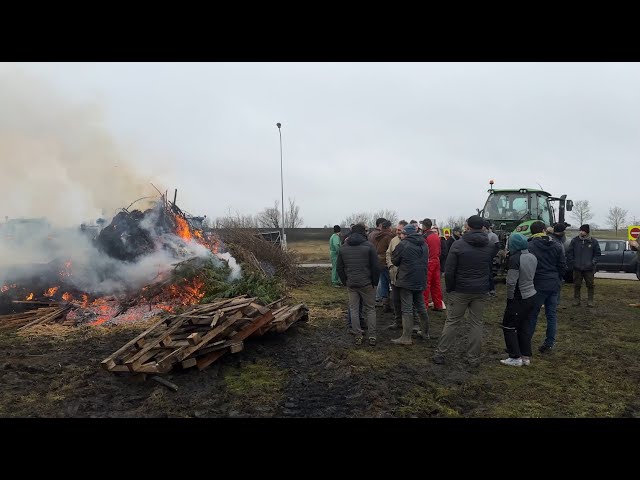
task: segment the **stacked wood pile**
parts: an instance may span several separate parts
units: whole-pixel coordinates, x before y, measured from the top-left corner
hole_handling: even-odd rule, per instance
[[[256,298],[249,298],[245,295],[213,303],[193,306],[182,314],[167,316],[156,323],[101,362],[103,368],[115,374],[119,373],[132,375],[163,374],[168,372],[178,365],[185,369],[193,367],[203,370],[228,352],[235,353],[242,351],[244,346],[244,340],[251,336],[259,336],[269,331],[284,332],[296,321],[308,319],[308,309],[302,304],[291,306],[284,305],[282,299],[265,306],[258,303]]]
[[[73,308],[73,305],[63,304],[59,304],[51,303],[55,306],[48,306],[13,314],[4,315],[0,316],[0,331],[10,330],[14,329],[21,330],[36,325],[40,325],[60,320],[64,318],[69,310]],[[45,302],[14,302],[17,303],[41,303],[46,304]]]

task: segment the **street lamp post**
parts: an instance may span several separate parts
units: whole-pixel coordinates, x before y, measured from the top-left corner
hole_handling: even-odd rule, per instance
[[[285,209],[284,201],[283,178],[282,148],[281,123],[277,122],[279,123],[276,124],[279,130],[280,145],[281,175],[281,195],[282,193],[281,201],[282,199],[281,208],[282,214],[281,237],[281,245],[283,250],[286,251],[286,242],[285,229],[284,231],[285,225],[285,220],[284,207]]]

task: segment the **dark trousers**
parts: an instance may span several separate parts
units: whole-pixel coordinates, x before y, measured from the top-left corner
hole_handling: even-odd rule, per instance
[[[522,355],[527,356],[531,356],[531,344],[530,323],[529,319],[534,306],[535,295],[526,299],[511,299],[507,300],[507,305],[504,312],[503,321],[503,330],[506,347],[511,358],[520,358]]]
[[[592,270],[583,271],[579,270],[574,270],[574,289],[575,297],[579,298],[582,279],[584,279],[588,292],[591,292],[591,296],[593,295],[594,283],[594,271]]]

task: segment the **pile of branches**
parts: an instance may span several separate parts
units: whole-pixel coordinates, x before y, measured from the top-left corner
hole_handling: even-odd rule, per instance
[[[216,231],[229,251],[244,268],[260,273],[268,277],[277,276],[289,286],[296,286],[309,282],[301,276],[298,269],[299,258],[293,253],[283,251],[281,247],[262,238],[256,230],[236,228],[224,228]]]

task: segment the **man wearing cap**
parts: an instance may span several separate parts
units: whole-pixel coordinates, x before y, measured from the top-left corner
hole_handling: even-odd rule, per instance
[[[580,292],[583,278],[587,287],[588,298],[587,301],[587,307],[594,307],[594,278],[595,266],[601,254],[599,243],[596,239],[590,236],[590,228],[589,224],[580,225],[579,236],[573,238],[567,250],[567,255],[569,262],[573,265],[574,291],[574,306],[579,306],[581,302],[581,296]]]
[[[368,327],[369,344],[374,346],[376,342],[375,290],[379,280],[379,270],[377,254],[373,246],[365,236],[365,227],[361,224],[357,224],[352,227],[352,232],[345,244],[339,249],[337,264],[338,274],[343,284],[348,287],[349,307],[352,321],[351,327],[356,339],[356,345],[361,345],[363,338],[363,331],[360,326],[360,322],[355,320],[359,318],[359,306],[362,299],[364,312]]]
[[[424,339],[429,339],[428,314],[424,300],[423,293],[426,284],[428,255],[428,247],[421,235],[417,231],[414,225],[410,224],[404,227],[401,234],[401,241],[391,254],[392,262],[398,269],[395,285],[399,292],[402,306],[402,334],[400,338],[391,340],[393,344],[412,345],[412,334],[414,321],[413,317],[414,307],[419,316],[420,332],[419,336]]]
[[[557,328],[557,308],[562,279],[565,273],[566,267],[565,253],[559,243],[553,241],[546,235],[544,222],[537,221],[530,225],[531,236],[528,242],[528,249],[537,259],[537,265],[534,280],[534,285],[536,292],[533,309],[530,315],[530,334],[532,339],[535,330],[539,313],[544,303],[545,313],[547,323],[545,341],[538,349],[540,353],[550,352],[555,343]]]
[[[437,233],[432,230],[433,225],[431,219],[425,218],[422,222],[424,232],[423,237],[428,249],[428,270],[426,283],[423,295],[424,295],[425,305],[429,305],[429,296],[431,296],[433,303],[433,309],[436,311],[445,311],[440,281],[440,264],[441,244]]]
[[[482,319],[488,297],[490,268],[494,257],[498,250],[496,245],[489,242],[487,233],[483,231],[484,220],[476,214],[467,219],[468,230],[459,241],[454,242],[449,252],[445,267],[445,276],[446,290],[448,294],[447,317],[440,339],[433,358],[434,363],[441,364],[445,363],[445,356],[450,350],[455,342],[459,327],[460,321],[464,319],[465,311],[469,310],[469,321],[468,344],[466,353],[469,364],[474,367],[479,366],[480,360],[482,337]]]
[[[447,250],[450,251],[452,246],[455,241],[460,239],[462,235],[462,227],[458,226],[454,226],[452,229],[451,235],[450,236],[448,240],[447,238]]]

